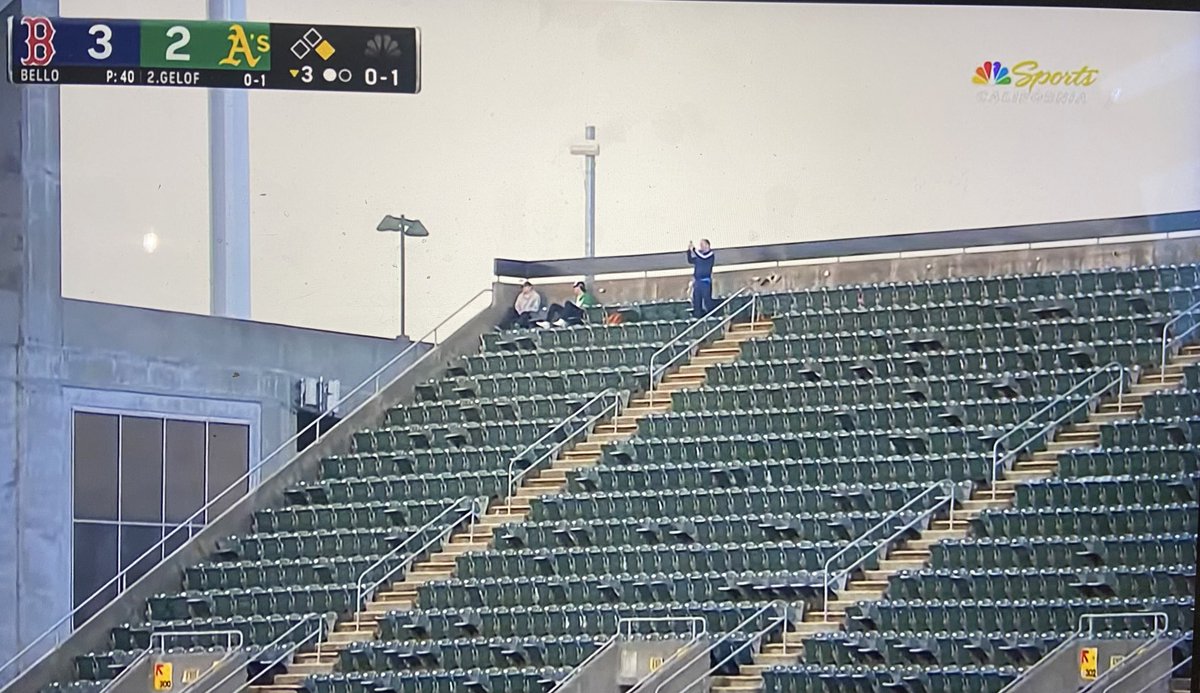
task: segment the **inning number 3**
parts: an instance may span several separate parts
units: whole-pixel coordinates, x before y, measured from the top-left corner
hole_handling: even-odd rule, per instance
[[[166,48],[165,59],[175,61],[190,61],[190,54],[181,51],[187,46],[190,41],[190,33],[189,29],[183,26],[177,25],[169,28],[166,33],[166,37],[177,39]]]
[[[89,30],[89,35],[95,37],[95,46],[87,50],[89,56],[97,60],[101,60],[106,59],[111,56],[113,48],[111,42],[113,34],[111,29],[108,25],[100,24],[95,24]]]

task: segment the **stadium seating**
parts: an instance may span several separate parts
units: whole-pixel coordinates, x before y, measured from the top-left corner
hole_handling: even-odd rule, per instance
[[[1098,418],[1083,389],[1064,395],[1111,361],[1132,367],[1156,364],[1163,325],[1200,297],[1196,267],[1189,265],[824,288],[759,296],[774,330],[739,342],[732,358],[693,357],[678,386],[665,388],[623,436],[617,420],[571,454],[595,459],[545,483],[517,514],[482,524],[488,547],[451,553],[443,575],[414,584],[415,601],[377,601],[370,606],[371,631],[342,631],[318,652],[299,655],[275,684],[320,693],[545,690],[599,647],[624,616],[644,618],[637,637],[655,638],[682,627],[667,617],[701,616],[711,632],[725,632],[774,599],[793,604],[798,621],[723,666],[717,686],[770,691],[997,691],[1069,634],[1083,612],[1164,609],[1175,628],[1191,622],[1198,470],[1192,435],[1200,433],[1200,369],[1186,367],[1179,392],[1138,391],[1139,411]],[[152,630],[241,630],[252,647],[285,647],[278,637],[307,614],[335,613],[344,623],[358,609],[356,584],[363,570],[407,538],[433,539],[417,564],[453,549],[456,539],[437,540],[442,525],[426,526],[461,497],[486,497],[510,509],[508,467],[522,469],[577,431],[575,425],[542,436],[607,387],[635,397],[647,387],[649,358],[689,324],[686,305],[675,300],[590,310],[593,324],[545,331],[497,331],[484,336],[482,350],[416,390],[414,403],[391,409],[378,428],[355,433],[351,450],[322,460],[320,476],[290,488],[285,506],[258,510],[248,533],[226,540],[208,562],[188,568],[182,590],[150,599],[144,620],[114,630],[113,650],[78,658],[78,683],[55,686],[63,692],[112,677],[147,645]],[[913,543],[942,532],[951,516],[935,503],[948,492],[961,504],[989,484],[996,444],[1054,458],[1056,475],[1010,475],[1008,501],[963,509],[960,537],[925,541],[928,561],[895,570]],[[854,582],[886,575],[877,599],[851,600],[827,628],[823,573],[856,564],[851,581],[835,583],[834,601],[855,596]],[[1073,410],[1061,430],[1095,429],[1099,445],[1074,449],[1014,427],[1038,413],[1046,422]],[[783,638],[804,646],[802,662],[774,656]],[[622,312],[624,323],[603,327],[602,310]],[[911,500],[943,481],[942,493]],[[852,543],[874,527],[871,541]]]

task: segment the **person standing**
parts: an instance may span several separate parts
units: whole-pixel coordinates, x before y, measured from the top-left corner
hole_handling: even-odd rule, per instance
[[[690,241],[687,252],[688,263],[693,266],[692,295],[692,310],[694,318],[702,318],[715,308],[712,284],[712,272],[715,261],[715,254],[708,239],[701,239],[698,248]]]

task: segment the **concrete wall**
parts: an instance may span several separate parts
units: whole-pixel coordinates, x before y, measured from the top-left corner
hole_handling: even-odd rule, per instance
[[[71,410],[77,407],[245,421],[250,428],[252,466],[296,432],[294,404],[298,379],[306,376],[341,380],[344,393],[408,347],[409,341],[336,334],[291,327],[86,302],[66,300],[61,303],[61,344],[44,349],[46,374],[32,377],[10,367],[0,371],[0,446],[13,439],[29,441],[12,456],[0,455],[0,469],[17,471],[19,495],[37,502],[13,503],[0,496],[0,515],[13,521],[16,549],[0,560],[0,585],[13,590],[0,593],[0,612],[15,616],[0,620],[0,663],[42,632],[71,608],[72,507]],[[265,476],[294,455],[290,445],[261,470]],[[418,344],[391,372],[416,359],[427,347]],[[24,393],[14,409],[7,406],[16,393]]]
[[[1200,208],[1200,14],[1068,8],[907,6],[630,0],[249,0],[248,14],[258,20],[421,27],[423,46],[423,92],[414,96],[253,92],[250,97],[253,317],[272,321],[376,334],[396,335],[396,237],[372,231],[383,212],[420,218],[432,236],[408,243],[408,325],[417,335],[489,279],[493,257],[575,257],[583,250],[583,162],[567,152],[588,122],[598,127],[597,254],[682,250],[689,238],[708,235],[719,246],[1100,218]],[[206,254],[208,241],[207,108],[202,89],[63,88],[64,279],[67,296],[202,312],[208,304]],[[1090,86],[983,86],[971,82],[975,69],[987,60],[1035,62],[1046,71],[1098,70]],[[65,15],[194,18],[204,15],[204,0],[61,0]],[[140,238],[151,230],[162,240],[154,254],[143,252]]]
[[[47,649],[39,646],[22,665],[20,678],[9,682],[0,675],[0,686],[11,685],[4,693],[26,693],[67,675],[76,655],[106,647],[112,627],[124,621],[143,621],[145,600],[156,593],[178,589],[184,568],[208,557],[218,541],[232,534],[246,531],[254,509],[282,504],[284,490],[301,480],[315,476],[321,457],[346,451],[353,431],[380,423],[390,406],[412,401],[415,386],[439,374],[450,361],[478,350],[482,334],[492,329],[508,309],[511,298],[507,287],[501,287],[494,304],[478,313],[433,349],[416,358],[402,376],[392,381],[376,396],[365,402],[361,409],[344,419],[333,429],[289,464],[276,470],[251,492],[211,522],[189,542],[130,586],[123,598],[113,601],[74,632],[63,645],[35,664],[33,660]]]
[[[914,281],[955,277],[976,277],[989,275],[1137,266],[1156,264],[1182,264],[1200,262],[1200,236],[1049,248],[1025,248],[982,253],[952,252],[948,254],[806,263],[767,264],[750,268],[722,270],[719,266],[714,276],[714,290],[719,297],[747,286],[761,292],[776,292],[816,287],[863,283]],[[686,298],[690,275],[657,275],[622,277],[598,277],[594,286],[601,304],[616,304],[652,299],[681,299]],[[537,283],[546,300],[559,301],[571,296],[571,284],[577,278],[570,277]]]

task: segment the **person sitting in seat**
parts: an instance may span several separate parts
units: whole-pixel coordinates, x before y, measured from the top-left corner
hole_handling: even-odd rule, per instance
[[[511,309],[505,322],[506,327],[523,327],[527,328],[532,326],[542,308],[542,298],[530,282],[525,281],[515,301],[513,309]]]
[[[585,283],[581,281],[573,285],[574,298],[562,304],[553,304],[549,307],[546,321],[538,324],[544,327],[548,327],[552,324],[559,326],[583,324],[586,314],[585,309],[599,304],[593,295],[588,291]]]

